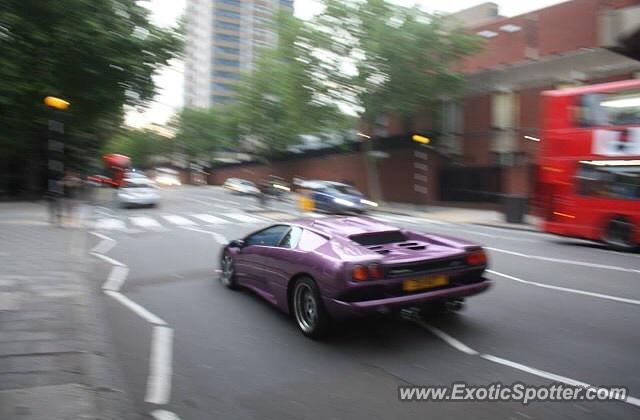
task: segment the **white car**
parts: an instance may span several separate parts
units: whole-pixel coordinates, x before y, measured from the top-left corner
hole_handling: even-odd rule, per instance
[[[236,178],[229,178],[224,182],[223,187],[231,191],[243,194],[254,195],[259,194],[259,190],[253,182],[247,180]]]
[[[159,203],[160,195],[157,189],[153,183],[149,178],[137,176],[135,177],[125,178],[122,186],[117,189],[117,202],[122,207],[130,207],[147,206],[156,207]]]

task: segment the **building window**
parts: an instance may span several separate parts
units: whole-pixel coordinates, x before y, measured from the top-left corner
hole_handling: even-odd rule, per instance
[[[280,0],[280,6],[283,7],[289,8],[293,8],[293,0]]]
[[[219,16],[227,17],[229,18],[240,19],[240,14],[239,12],[221,9],[216,9],[216,15]]]
[[[215,64],[225,66],[239,68],[240,64],[238,60],[232,60],[228,59],[216,58],[214,62]]]
[[[220,46],[216,46],[215,48],[215,52],[218,53],[235,55],[239,55],[241,51],[237,48],[226,47]]]
[[[504,130],[516,128],[518,116],[518,105],[515,96],[512,92],[499,92],[492,95],[492,127],[495,129]]]
[[[238,7],[242,6],[241,5],[241,1],[239,0],[221,0],[221,3]]]
[[[240,31],[240,24],[233,23],[224,21],[216,20],[215,24],[216,28],[232,30]]]
[[[216,70],[215,72],[214,70],[214,76],[217,77],[235,80],[239,80],[242,76],[238,73],[227,71]]]
[[[231,85],[223,83],[215,82],[214,84],[213,82],[214,89],[218,91],[232,93],[234,92],[234,88],[233,85]]]
[[[219,95],[213,95],[212,98],[213,102],[216,103],[228,103],[232,101],[234,99],[233,98],[229,96]]]
[[[236,35],[233,35],[216,33],[215,38],[217,40],[221,41],[236,42],[240,42],[240,37]]]

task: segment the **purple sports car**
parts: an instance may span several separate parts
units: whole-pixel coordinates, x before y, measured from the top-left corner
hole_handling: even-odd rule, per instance
[[[292,315],[303,333],[312,338],[318,337],[326,331],[332,318],[376,312],[385,312],[408,307],[427,307],[461,302],[464,297],[477,294],[490,287],[491,282],[482,276],[487,266],[487,257],[481,247],[472,243],[452,238],[400,229],[365,217],[332,217],[323,219],[301,220],[276,224],[251,234],[241,240],[234,240],[224,248],[221,255],[221,282],[228,288],[245,287],[252,290],[282,310]]]

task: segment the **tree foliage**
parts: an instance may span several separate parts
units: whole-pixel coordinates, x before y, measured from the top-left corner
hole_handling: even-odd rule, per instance
[[[193,108],[183,108],[172,123],[176,133],[174,141],[178,150],[183,153],[189,158],[204,154],[209,154],[231,147],[238,134],[238,125],[234,105],[225,105],[209,109]]]
[[[275,48],[262,50],[254,68],[254,72],[238,85],[237,97],[238,105],[233,115],[237,117],[240,132],[249,138],[255,140],[254,144],[266,155],[283,150],[288,146],[299,141],[298,136],[318,132],[328,132],[342,127],[348,119],[327,96],[327,87],[316,76],[315,69],[320,63],[313,50],[312,42],[313,30],[307,23],[286,13],[281,13],[277,18],[278,42]]]
[[[140,130],[133,129],[129,130],[123,130],[116,135],[106,143],[102,150],[102,153],[114,153],[123,154],[130,157],[134,166],[144,168],[151,168],[154,164],[153,158],[166,156],[172,151],[173,147],[172,139],[162,136],[155,132],[150,130]]]
[[[385,112],[393,112],[405,117],[410,117],[418,110],[432,105],[443,98],[458,95],[463,84],[463,75],[456,69],[462,59],[477,50],[480,46],[477,36],[469,33],[448,16],[427,14],[416,7],[408,8],[392,4],[385,0],[323,0],[324,10],[312,21],[315,29],[314,46],[322,61],[318,69],[331,88],[330,92],[336,100],[350,102],[364,118],[371,120]]]
[[[42,98],[48,95],[61,97],[72,103],[66,114],[68,145],[96,150],[122,122],[123,105],[140,106],[153,97],[155,90],[152,75],[178,53],[181,47],[181,38],[175,30],[158,28],[149,22],[149,11],[132,0],[60,0],[52,1],[30,0],[1,0],[0,29],[0,106],[0,141],[7,151],[20,155],[42,142],[42,132],[50,111],[42,104]]]

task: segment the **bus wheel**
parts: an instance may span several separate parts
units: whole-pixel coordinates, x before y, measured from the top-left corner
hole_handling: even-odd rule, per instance
[[[604,241],[609,245],[616,249],[623,250],[632,250],[636,248],[636,245],[633,240],[634,228],[633,224],[625,217],[620,216],[614,218],[608,223],[604,237]]]

